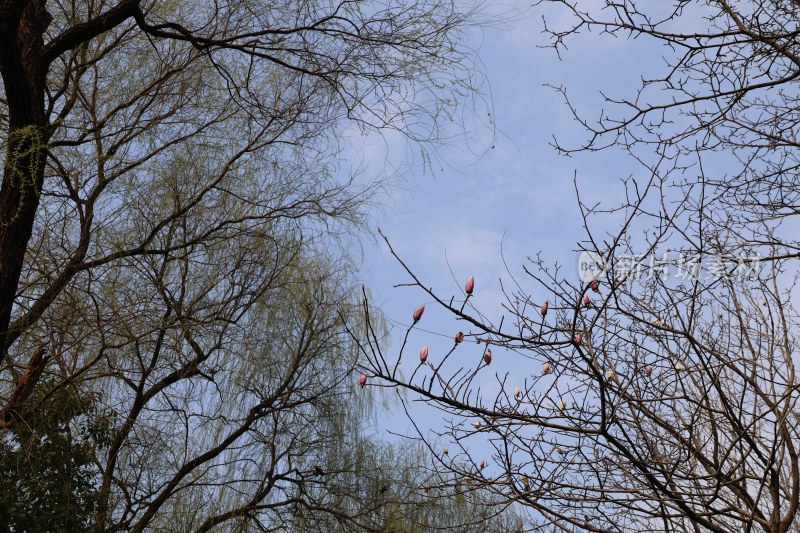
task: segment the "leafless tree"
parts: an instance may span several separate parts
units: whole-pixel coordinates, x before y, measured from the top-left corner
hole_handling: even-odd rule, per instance
[[[417,276],[402,250],[393,251],[426,303],[446,308],[455,320],[450,335],[463,331],[443,353],[418,366],[414,344],[405,342],[399,354],[388,354],[371,338],[362,338],[364,368],[372,382],[408,391],[410,401],[420,401],[446,414],[440,438],[451,442],[449,455],[436,455],[440,471],[460,474],[529,510],[529,528],[565,531],[799,531],[800,494],[797,358],[798,313],[794,304],[798,244],[791,230],[797,207],[797,92],[798,3],[793,1],[679,1],[669,2],[545,2],[566,8],[574,24],[561,29],[545,24],[557,51],[583,30],[662,42],[667,74],[655,80],[645,79],[634,97],[606,97],[607,106],[594,122],[567,100],[570,110],[591,135],[583,146],[555,145],[564,152],[622,149],[642,164],[642,173],[623,182],[624,199],[614,206],[599,205],[577,193],[586,237],[577,247],[593,276],[580,276],[575,266],[559,267],[533,256],[521,276],[510,273],[502,283],[504,314],[496,317],[474,307],[466,289],[436,288]],[[481,464],[475,449],[491,447],[490,467]],[[405,337],[418,340],[416,319]],[[621,219],[611,232],[598,229]]]

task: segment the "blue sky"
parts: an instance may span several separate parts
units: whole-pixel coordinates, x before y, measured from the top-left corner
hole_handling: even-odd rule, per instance
[[[548,85],[565,85],[577,107],[595,117],[602,102],[600,91],[631,95],[647,66],[658,66],[658,52],[644,43],[589,34],[570,40],[570,48],[558,57],[551,48],[540,48],[548,39],[541,33],[543,9],[535,8],[514,23],[471,31],[468,44],[478,52],[491,92],[486,106],[475,111],[486,116],[491,113],[497,128],[495,139],[488,129],[477,129],[466,143],[457,143],[438,152],[441,162],[432,173],[424,169],[418,153],[399,138],[365,139],[353,134],[350,143],[362,143],[367,174],[387,167],[411,165],[401,185],[392,189],[387,203],[374,213],[373,229],[380,227],[406,262],[427,285],[444,294],[458,294],[469,274],[475,276],[476,288],[472,302],[495,322],[503,313],[499,279],[510,280],[506,267],[521,280],[524,260],[540,252],[546,261],[562,263],[577,274],[577,242],[584,237],[573,182],[576,175],[582,196],[610,205],[618,201],[623,189],[620,179],[643,171],[620,153],[608,152],[563,157],[549,144],[555,134],[563,143],[577,145],[586,136],[559,94]],[[468,329],[437,308],[418,288],[392,286],[411,281],[380,239],[364,243],[364,261],[361,276],[373,296],[373,301],[393,323],[393,356],[417,305],[427,304],[425,316],[413,333],[403,363],[408,375],[416,365],[418,350],[424,344],[429,345],[432,360],[452,346],[452,336],[460,329]],[[530,363],[495,350],[494,372],[511,372],[510,388],[532,370]],[[479,358],[483,350],[475,345],[465,347],[465,358]],[[484,373],[484,387],[497,389],[492,373]],[[613,232],[617,229],[612,219],[594,230]],[[436,426],[436,415],[428,412],[423,418]],[[409,429],[401,411],[396,411],[400,423]],[[534,297],[544,301],[549,295],[537,295],[530,284]]]

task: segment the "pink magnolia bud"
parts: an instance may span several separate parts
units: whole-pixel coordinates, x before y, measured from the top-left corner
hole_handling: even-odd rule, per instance
[[[359,386],[362,388],[364,388],[367,382],[367,375],[365,374],[363,374],[359,377],[358,382]]]
[[[465,287],[465,291],[467,295],[471,295],[473,293],[475,281],[473,276],[469,276],[466,282]]]
[[[574,337],[574,344],[579,345],[581,344],[582,340],[582,334],[580,333],[576,333]]]
[[[652,369],[651,367],[647,367],[645,372],[646,374],[646,376],[650,377],[652,373]]]
[[[461,343],[464,339],[464,335],[463,332],[460,331],[455,335],[454,340],[456,344],[457,344]]]
[[[483,356],[483,359],[487,365],[491,364],[492,358],[492,353],[490,349],[487,349]]]
[[[590,286],[593,291],[595,292],[599,292],[599,281],[597,280],[593,280]]]
[[[426,345],[421,348],[419,356],[420,360],[421,363],[425,363],[427,360],[429,352],[429,349],[427,345]]]
[[[541,312],[542,316],[546,316],[547,312],[548,312],[549,302],[547,301],[545,301],[541,308]]]
[[[589,297],[588,294],[586,295],[584,295],[583,301],[583,305],[585,306],[589,306],[591,302]]]
[[[486,464],[484,460],[481,460],[479,467],[482,471],[486,466]]]
[[[549,362],[545,362],[543,365],[543,374],[549,374],[552,370],[552,364]]]
[[[414,311],[412,316],[415,323],[419,321],[424,312],[425,308],[425,306],[423,305],[419,305]]]

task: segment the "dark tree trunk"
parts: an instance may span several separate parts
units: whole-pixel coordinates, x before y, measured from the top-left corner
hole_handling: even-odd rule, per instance
[[[46,10],[44,0],[6,2],[0,10],[0,66],[9,112],[8,134],[0,195],[0,349],[8,350],[8,328],[28,242],[31,236],[44,174],[48,128],[44,99],[46,68],[41,60],[44,47],[43,35],[52,18]]]
[[[2,180],[0,187],[0,355],[11,362],[7,351],[10,346],[8,331],[13,307],[28,243],[31,236],[44,176],[46,149],[49,132],[44,106],[46,70],[41,58],[44,47],[43,35],[52,18],[45,8],[45,0],[20,1],[10,0],[0,4],[0,72],[2,76],[9,115]],[[11,367],[15,382],[15,389],[1,410],[0,427],[7,427],[15,424],[25,416],[26,402],[47,363],[43,346],[27,362],[26,371],[21,374]]]

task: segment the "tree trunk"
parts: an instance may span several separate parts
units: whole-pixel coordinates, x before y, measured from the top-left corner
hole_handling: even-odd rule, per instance
[[[8,328],[28,242],[31,236],[44,175],[46,147],[49,134],[44,99],[46,69],[40,59],[44,46],[43,35],[52,18],[46,10],[44,0],[35,0],[28,2],[10,2],[11,6],[0,10],[0,66],[9,112],[8,134],[0,195],[0,349],[8,350]]]

